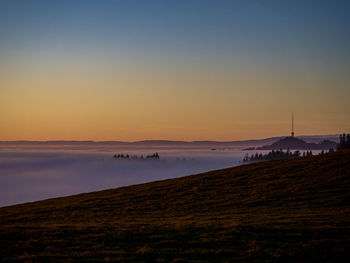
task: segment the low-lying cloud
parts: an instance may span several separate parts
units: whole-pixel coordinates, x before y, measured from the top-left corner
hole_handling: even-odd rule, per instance
[[[34,151],[24,151],[0,151],[0,206],[3,206],[55,197],[118,187],[183,176],[237,165],[245,153],[237,150],[216,151],[208,150],[186,150],[170,149],[158,151],[161,156],[160,160],[115,160],[111,152],[98,152]],[[155,151],[144,149],[133,149],[129,151],[125,150],[121,153],[139,154],[151,154]]]

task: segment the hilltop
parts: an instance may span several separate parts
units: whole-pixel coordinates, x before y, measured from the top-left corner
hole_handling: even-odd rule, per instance
[[[285,137],[271,144],[272,145],[267,145],[260,147],[256,148],[259,150],[268,150],[289,149],[310,150],[324,150],[335,149],[337,145],[337,143],[333,141],[328,140],[324,140],[318,143],[308,143],[303,140],[299,138],[293,137]]]
[[[3,262],[58,262],[114,261],[125,262],[324,262],[348,262],[350,247],[350,151],[344,151],[322,155],[256,163],[179,178],[60,198],[0,208],[0,252]]]

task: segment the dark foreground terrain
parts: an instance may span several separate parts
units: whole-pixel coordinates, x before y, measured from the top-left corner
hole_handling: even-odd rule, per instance
[[[350,246],[350,152],[343,152],[287,160],[262,162],[180,178],[121,188],[0,208],[0,262],[90,262],[107,261],[132,262],[330,262],[349,262]]]

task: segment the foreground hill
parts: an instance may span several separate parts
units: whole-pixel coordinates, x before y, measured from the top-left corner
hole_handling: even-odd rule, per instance
[[[287,160],[262,162],[185,177],[114,189],[0,208],[0,253],[1,261],[52,262],[118,261],[123,262],[274,262],[348,262],[350,246],[350,151],[317,156],[312,156]]]

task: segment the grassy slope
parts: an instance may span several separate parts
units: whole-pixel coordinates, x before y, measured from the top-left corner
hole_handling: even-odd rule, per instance
[[[31,262],[46,261],[99,261],[156,262],[231,262],[237,260],[244,262],[276,261],[305,262],[339,262],[347,256],[349,260],[350,239],[350,152],[344,152],[286,160],[262,162],[180,178],[54,199],[8,207],[0,208],[0,254],[3,261],[17,260]]]

